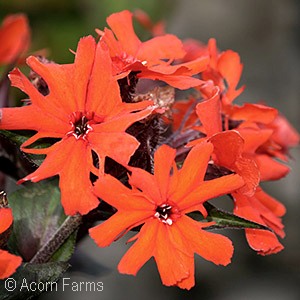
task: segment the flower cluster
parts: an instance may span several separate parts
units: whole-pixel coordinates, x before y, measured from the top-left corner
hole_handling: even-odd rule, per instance
[[[136,241],[119,263],[118,270],[122,273],[135,275],[150,258],[154,256],[163,284],[188,289],[194,286],[194,253],[218,265],[229,265],[233,252],[232,243],[227,237],[207,230],[219,224],[211,219],[208,200],[225,195],[234,203],[233,216],[257,225],[257,228],[245,228],[246,237],[250,247],[262,255],[277,253],[284,248],[277,237],[285,237],[281,220],[286,207],[260,188],[261,181],[277,180],[288,174],[288,150],[299,143],[299,134],[277,110],[262,104],[237,105],[232,102],[243,93],[244,87],[238,87],[243,68],[238,54],[232,50],[220,51],[212,38],[207,45],[193,40],[182,41],[172,34],[165,34],[162,26],[156,26],[140,11],[136,18],[151,31],[153,37],[143,43],[133,29],[133,14],[127,10],[107,17],[108,28],[96,30],[97,38],[90,36],[81,38],[76,49],[74,63],[58,64],[40,56],[29,56],[26,61],[31,70],[29,78],[16,68],[9,73],[11,84],[27,94],[29,98],[19,107],[0,108],[0,130],[27,130],[34,133],[20,147],[25,154],[46,155],[40,166],[20,180],[36,182],[58,175],[62,206],[67,215],[88,215],[92,211],[102,211],[109,206],[111,217],[88,231],[99,247],[105,247],[131,230],[139,231],[129,242]],[[28,29],[21,40],[13,41],[10,27],[16,16],[12,16],[3,22],[0,34],[0,63],[13,65],[29,46]],[[20,259],[0,249],[0,279],[9,276],[20,263]],[[8,208],[0,208],[0,232],[5,231],[13,221],[3,214],[12,214]],[[11,259],[13,266],[2,269],[2,256],[8,265]],[[44,138],[51,141],[47,147],[38,146]],[[185,90],[185,99],[179,98],[177,90]],[[24,29],[24,24],[19,21],[13,25]],[[196,221],[195,215],[202,217]]]

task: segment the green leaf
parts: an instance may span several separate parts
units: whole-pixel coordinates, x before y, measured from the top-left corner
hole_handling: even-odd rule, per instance
[[[4,138],[9,140],[12,144],[14,146],[18,148],[35,133],[31,132],[33,131],[13,131],[1,130],[0,133],[0,138],[1,136]],[[45,157],[45,155],[36,155],[24,153],[22,152],[24,158],[28,160],[32,163],[36,165],[36,167],[41,165]],[[33,144],[32,147],[37,149],[46,148],[52,145],[51,140],[53,139],[43,139]]]
[[[4,280],[0,280],[0,300],[22,300],[31,299],[39,295],[44,292],[57,290],[57,282],[70,266],[67,262],[51,262],[50,263],[40,264],[34,264],[26,263],[19,267],[16,273],[15,273],[8,279]]]
[[[247,228],[258,229],[270,230],[268,227],[235,215],[231,213],[221,210],[209,203],[207,201],[204,205],[208,213],[206,220],[199,212],[193,212],[189,214],[190,217],[198,221],[206,221],[210,222],[213,221],[217,223],[211,226],[205,228],[207,229],[225,229],[223,228],[232,229],[243,229]]]
[[[51,180],[38,183],[28,183],[22,188],[8,196],[8,201],[11,208],[12,208],[14,217],[13,230],[8,244],[11,251],[22,256],[25,261],[30,261],[40,248],[45,245],[58,230],[67,217],[65,214],[60,202],[60,192],[57,186],[57,180]],[[74,251],[74,247],[76,238],[76,231],[62,244],[51,259],[53,261],[66,261],[70,258]]]

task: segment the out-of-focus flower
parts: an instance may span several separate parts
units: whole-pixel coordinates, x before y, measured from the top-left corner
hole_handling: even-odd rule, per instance
[[[140,9],[136,9],[133,15],[136,20],[146,29],[153,35],[151,36],[156,36],[165,35],[166,31],[165,30],[165,22],[163,21],[159,21],[155,23],[153,23],[153,22],[147,14],[146,12]]]
[[[30,42],[30,30],[27,18],[24,14],[16,14],[14,15],[9,15],[4,19],[0,28],[0,65],[5,64],[10,64],[14,63],[28,50]]]

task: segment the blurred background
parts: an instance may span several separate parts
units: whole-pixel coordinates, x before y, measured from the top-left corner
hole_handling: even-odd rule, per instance
[[[80,36],[94,34],[94,28],[104,28],[106,18],[109,14],[125,9],[133,10],[139,8],[145,10],[154,21],[165,19],[167,32],[176,34],[181,38],[196,38],[206,43],[210,37],[216,37],[219,49],[231,49],[239,53],[244,64],[244,70],[241,83],[246,85],[246,91],[237,99],[236,103],[261,101],[280,110],[299,131],[300,101],[300,39],[300,2],[296,0],[274,0],[270,1],[248,0],[154,0],[150,1],[130,0],[111,1],[107,0],[0,0],[0,20],[8,13],[23,12],[27,14],[32,28],[32,51],[45,48],[49,53],[48,57],[60,63],[72,62],[73,56],[68,49],[75,49]],[[247,246],[243,231],[230,231],[222,232],[231,238],[235,246],[235,253],[231,264],[223,269],[196,257],[196,285],[190,292],[182,291],[175,287],[168,288],[161,285],[159,276],[153,259],[147,263],[135,277],[118,274],[116,267],[129,245],[125,245],[128,235],[107,249],[99,249],[88,236],[78,247],[72,260],[73,267],[64,277],[76,282],[83,281],[103,282],[104,290],[100,292],[73,292],[70,288],[66,288],[63,295],[64,299],[124,299],[198,299],[213,300],[217,299],[232,300],[245,299],[300,300],[300,236],[299,232],[300,208],[300,149],[292,149],[291,174],[278,182],[263,184],[266,191],[287,205],[287,212],[284,221],[287,236],[282,242],[285,247],[284,251],[276,255],[264,257],[259,256]],[[44,295],[40,299],[61,299],[62,295],[61,290]],[[136,28],[142,39],[148,37],[137,24]]]

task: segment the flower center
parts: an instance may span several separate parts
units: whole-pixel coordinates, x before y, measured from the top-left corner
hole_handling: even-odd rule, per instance
[[[94,129],[92,128],[91,124],[99,123],[95,120],[94,112],[89,112],[85,113],[81,112],[75,112],[71,114],[70,119],[70,123],[72,127],[71,131],[68,132],[67,135],[73,135],[76,139],[80,139],[81,138],[85,140],[88,133]]]
[[[168,225],[172,225],[174,220],[175,220],[180,216],[178,208],[167,203],[161,205],[156,208],[154,216],[160,220],[162,222]]]
[[[74,132],[77,137],[79,137],[86,134],[91,128],[91,127],[88,123],[88,118],[87,120],[86,116],[82,116],[81,119],[80,119],[74,123]]]

